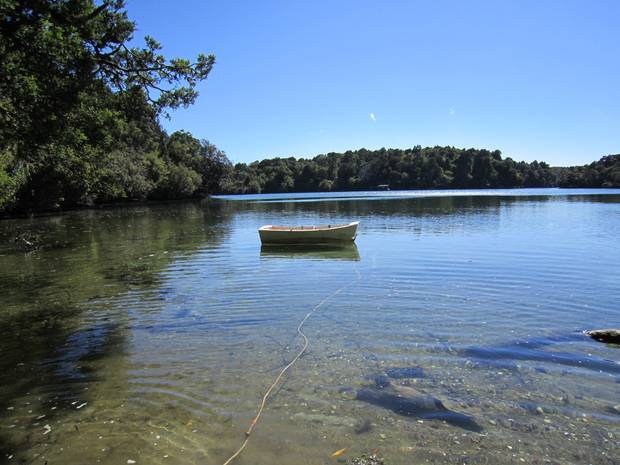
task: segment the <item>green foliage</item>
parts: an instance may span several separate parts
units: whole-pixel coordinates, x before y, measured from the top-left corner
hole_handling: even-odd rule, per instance
[[[0,211],[12,209],[15,204],[17,191],[25,184],[26,174],[21,166],[15,162],[14,151],[8,148],[0,152]]]
[[[104,0],[98,5],[92,0],[0,0],[0,17],[0,111],[2,126],[10,128],[0,133],[0,138],[26,139],[29,146],[37,142],[48,142],[65,129],[64,116],[79,103],[81,92],[90,92],[102,83],[115,92],[130,93],[140,90],[156,112],[192,104],[197,97],[196,84],[207,77],[216,61],[214,56],[199,55],[195,61],[179,58],[168,60],[159,53],[161,45],[148,36],[143,47],[128,47],[127,43],[132,37],[136,25],[128,19],[122,0]]]
[[[160,190],[162,197],[170,199],[178,199],[191,197],[198,189],[202,182],[202,177],[195,171],[183,165],[172,165],[168,171],[163,182],[161,183]]]
[[[160,52],[161,45],[148,36],[143,47],[129,47],[136,26],[127,16],[122,0],[0,0],[0,211],[35,211],[127,200],[191,197],[216,192],[229,167],[225,154],[206,141],[200,141],[185,133],[166,135],[157,118],[168,110],[193,104],[197,96],[196,85],[207,77],[215,62],[214,56],[199,55],[194,61],[181,58],[166,59]]]
[[[201,178],[196,187],[195,193],[199,195],[204,195],[215,192],[220,190],[220,185],[221,181],[228,173],[230,169],[230,164],[224,152],[219,149],[205,140],[200,141],[192,137],[189,133],[182,131],[178,131],[171,135],[166,144],[166,152],[171,162],[189,167]]]
[[[333,181],[325,179],[320,182],[318,187],[320,191],[328,191],[332,190],[333,185]]]
[[[602,158],[598,161],[585,166],[566,168],[558,168],[556,174],[559,180],[558,185],[561,187],[591,187],[614,188],[620,187],[620,154],[608,155]]]
[[[371,151],[365,149],[316,156],[312,159],[276,158],[248,164],[236,164],[223,186],[224,192],[233,193],[289,192],[375,189],[378,185],[387,184],[393,189],[505,188],[532,187],[620,187],[620,155],[605,157],[598,162],[583,167],[561,168],[552,168],[544,162],[516,162],[510,158],[502,159],[501,152],[481,149],[462,149],[441,146],[423,148],[417,146],[410,149],[382,149]]]

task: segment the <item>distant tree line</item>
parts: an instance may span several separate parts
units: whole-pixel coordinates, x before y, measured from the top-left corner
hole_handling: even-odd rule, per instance
[[[143,47],[129,46],[136,25],[128,19],[122,0],[8,0],[0,2],[0,213],[36,211],[132,200],[185,198],[205,195],[220,190],[220,180],[230,165],[224,153],[206,141],[200,141],[184,131],[168,135],[159,124],[159,117],[169,110],[190,105],[197,97],[196,85],[207,77],[215,62],[214,56],[199,55],[194,61],[178,58],[168,59],[160,54],[161,45],[148,36]]]
[[[616,188],[620,187],[620,154],[603,156],[599,161],[591,163],[587,165],[553,169],[556,176],[558,187],[589,187]]]
[[[501,152],[482,149],[464,149],[437,146],[424,148],[417,146],[410,149],[359,150],[319,155],[311,159],[281,158],[268,159],[248,164],[238,162],[221,187],[227,193],[266,193],[357,190],[373,189],[386,184],[392,189],[503,188],[540,187],[620,187],[620,155],[609,155],[589,165],[566,168],[554,168],[543,162],[517,162],[510,158],[502,158]]]

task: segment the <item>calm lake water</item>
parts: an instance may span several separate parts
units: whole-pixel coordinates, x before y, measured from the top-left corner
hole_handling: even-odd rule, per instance
[[[345,287],[314,314],[304,328],[310,340],[310,351],[292,368],[270,402],[238,464],[337,464],[331,453],[348,447],[344,458],[378,449],[388,464],[620,464],[620,347],[593,342],[579,333],[586,328],[620,327],[620,190],[575,190],[539,189],[517,191],[399,192],[292,195],[270,195],[213,199],[205,202],[123,207],[0,222],[0,462],[26,464],[221,464],[239,447],[264,391],[301,345],[295,329],[306,313],[332,292]],[[261,249],[256,229],[263,224],[335,223],[361,220],[356,246],[343,248]],[[357,399],[365,389],[380,393],[385,383],[438,398],[447,409],[470,417],[470,424],[448,421]],[[25,234],[44,239],[44,248],[24,253],[13,238]]]

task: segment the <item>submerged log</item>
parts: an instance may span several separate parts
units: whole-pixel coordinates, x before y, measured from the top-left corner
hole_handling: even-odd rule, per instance
[[[536,339],[532,341],[520,341],[494,346],[473,346],[460,350],[459,353],[475,362],[482,360],[488,363],[496,363],[502,360],[513,362],[520,360],[531,362],[541,362],[553,365],[561,365],[596,371],[614,375],[620,375],[620,364],[597,356],[584,354],[576,352],[568,352],[556,350],[550,351],[541,349],[552,344],[583,337],[579,333],[568,338],[556,338],[548,340],[554,342],[544,342],[544,339]],[[603,342],[613,342],[609,338]]]
[[[620,344],[620,329],[600,329],[598,330],[592,330],[584,331],[585,334],[600,342]]]

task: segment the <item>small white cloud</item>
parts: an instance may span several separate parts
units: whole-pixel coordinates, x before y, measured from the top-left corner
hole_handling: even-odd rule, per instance
[[[372,121],[376,121],[376,118],[374,113],[372,111],[371,113],[370,111],[369,116]]]
[[[449,113],[451,116],[455,115],[456,112],[454,107],[452,107],[449,109]]]

